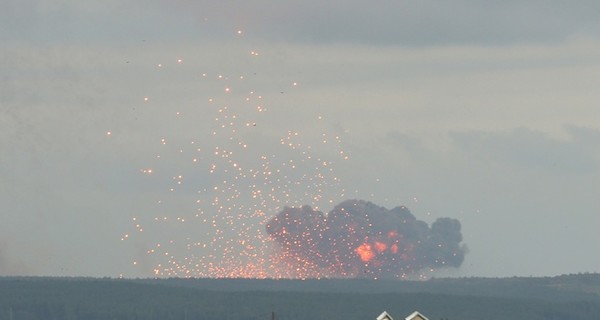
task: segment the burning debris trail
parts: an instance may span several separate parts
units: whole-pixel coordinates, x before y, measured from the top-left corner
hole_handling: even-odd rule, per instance
[[[285,260],[291,268],[299,269],[310,268],[315,271],[305,270],[308,276],[315,273],[333,277],[405,278],[413,276],[421,271],[450,267],[459,267],[464,259],[466,248],[462,243],[461,226],[459,220],[448,218],[439,218],[430,226],[426,223],[416,219],[406,207],[400,206],[390,210],[362,200],[348,200],[339,204],[327,215],[308,206],[297,208],[286,207],[266,224],[266,231],[279,245],[278,252],[281,260]]]

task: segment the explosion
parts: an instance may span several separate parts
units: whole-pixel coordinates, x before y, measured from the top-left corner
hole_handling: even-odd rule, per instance
[[[364,201],[352,200],[341,203],[327,214],[312,208],[328,206],[352,193],[356,198],[363,192],[345,184],[337,169],[343,162],[352,161],[344,141],[346,134],[330,125],[338,121],[294,106],[302,107],[301,69],[290,78],[285,74],[270,74],[271,70],[286,69],[285,64],[267,58],[277,53],[261,50],[260,59],[254,43],[248,42],[241,30],[236,33],[236,47],[244,50],[198,60],[179,58],[150,66],[160,81],[151,83],[144,94],[137,97],[139,105],[130,112],[133,119],[148,119],[149,123],[138,124],[140,137],[147,133],[149,150],[143,153],[147,159],[139,162],[139,171],[150,201],[131,218],[130,230],[122,233],[121,241],[131,243],[135,256],[131,264],[135,273],[163,277],[252,278],[386,277],[406,278],[426,269],[461,266],[466,249],[461,245],[460,222],[452,219],[440,219],[429,227],[425,222],[419,221],[403,206],[389,210]],[[123,133],[107,129],[103,134],[116,142]],[[155,128],[149,135],[145,128]],[[229,66],[222,70],[216,66]]]
[[[461,226],[459,220],[448,218],[439,218],[429,227],[427,223],[416,219],[406,207],[400,206],[390,210],[362,200],[346,200],[335,207],[327,215],[308,206],[298,208],[286,207],[268,222],[266,230],[270,237],[278,244],[277,255],[283,260],[289,261],[292,267],[301,269],[305,266],[317,266],[321,275],[337,277],[406,278],[425,268],[434,269],[461,266],[467,249],[462,243]]]

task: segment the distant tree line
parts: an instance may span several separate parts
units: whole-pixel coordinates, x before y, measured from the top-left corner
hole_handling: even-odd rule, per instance
[[[243,290],[210,290],[201,286],[202,281],[189,280],[155,281],[137,281],[106,279],[34,278],[0,278],[0,320],[47,320],[60,319],[71,320],[80,319],[149,320],[192,319],[215,320],[270,320],[273,311],[279,320],[373,320],[384,310],[400,320],[417,309],[430,319],[467,320],[489,320],[519,318],[531,320],[577,319],[597,319],[600,312],[600,299],[592,299],[587,296],[581,299],[565,299],[562,295],[555,299],[550,295],[541,298],[536,296],[518,297],[462,293],[456,294],[425,292],[390,292],[384,293],[332,292],[304,291],[249,290],[249,285]],[[391,282],[397,286],[403,286],[404,282]],[[221,281],[224,285],[231,286],[233,282]],[[460,286],[460,281],[451,280],[454,285]],[[418,283],[409,283],[408,285],[419,287]],[[219,281],[210,283],[214,286],[218,285]],[[522,285],[520,289],[525,290],[528,286]],[[497,286],[498,290],[503,290],[503,286]],[[178,281],[183,281],[178,285],[174,285]]]

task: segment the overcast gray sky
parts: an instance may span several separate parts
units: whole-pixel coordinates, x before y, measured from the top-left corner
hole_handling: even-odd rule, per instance
[[[311,204],[326,212],[346,198],[365,199],[387,208],[405,204],[416,217],[430,224],[438,217],[459,218],[468,253],[461,268],[433,274],[460,276],[527,276],[600,271],[596,245],[600,241],[597,187],[600,177],[600,95],[597,86],[600,75],[600,4],[596,1],[377,1],[148,1],[0,0],[0,275],[67,275],[144,277],[153,275],[212,276],[238,272],[255,255],[269,255],[250,246],[261,246],[261,223],[284,206]]]

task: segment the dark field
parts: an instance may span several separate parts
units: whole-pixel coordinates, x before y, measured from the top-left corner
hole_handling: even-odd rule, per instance
[[[417,309],[431,320],[444,319],[459,319],[466,320],[523,318],[528,320],[547,319],[596,319],[600,313],[600,274],[581,274],[546,278],[484,278],[434,279],[426,281],[318,280],[183,279],[141,279],[10,277],[0,278],[0,320],[43,319],[183,319],[248,320],[271,319],[273,311],[278,320],[295,319],[318,320],[322,319],[373,320],[384,310],[397,320],[401,320]]]

